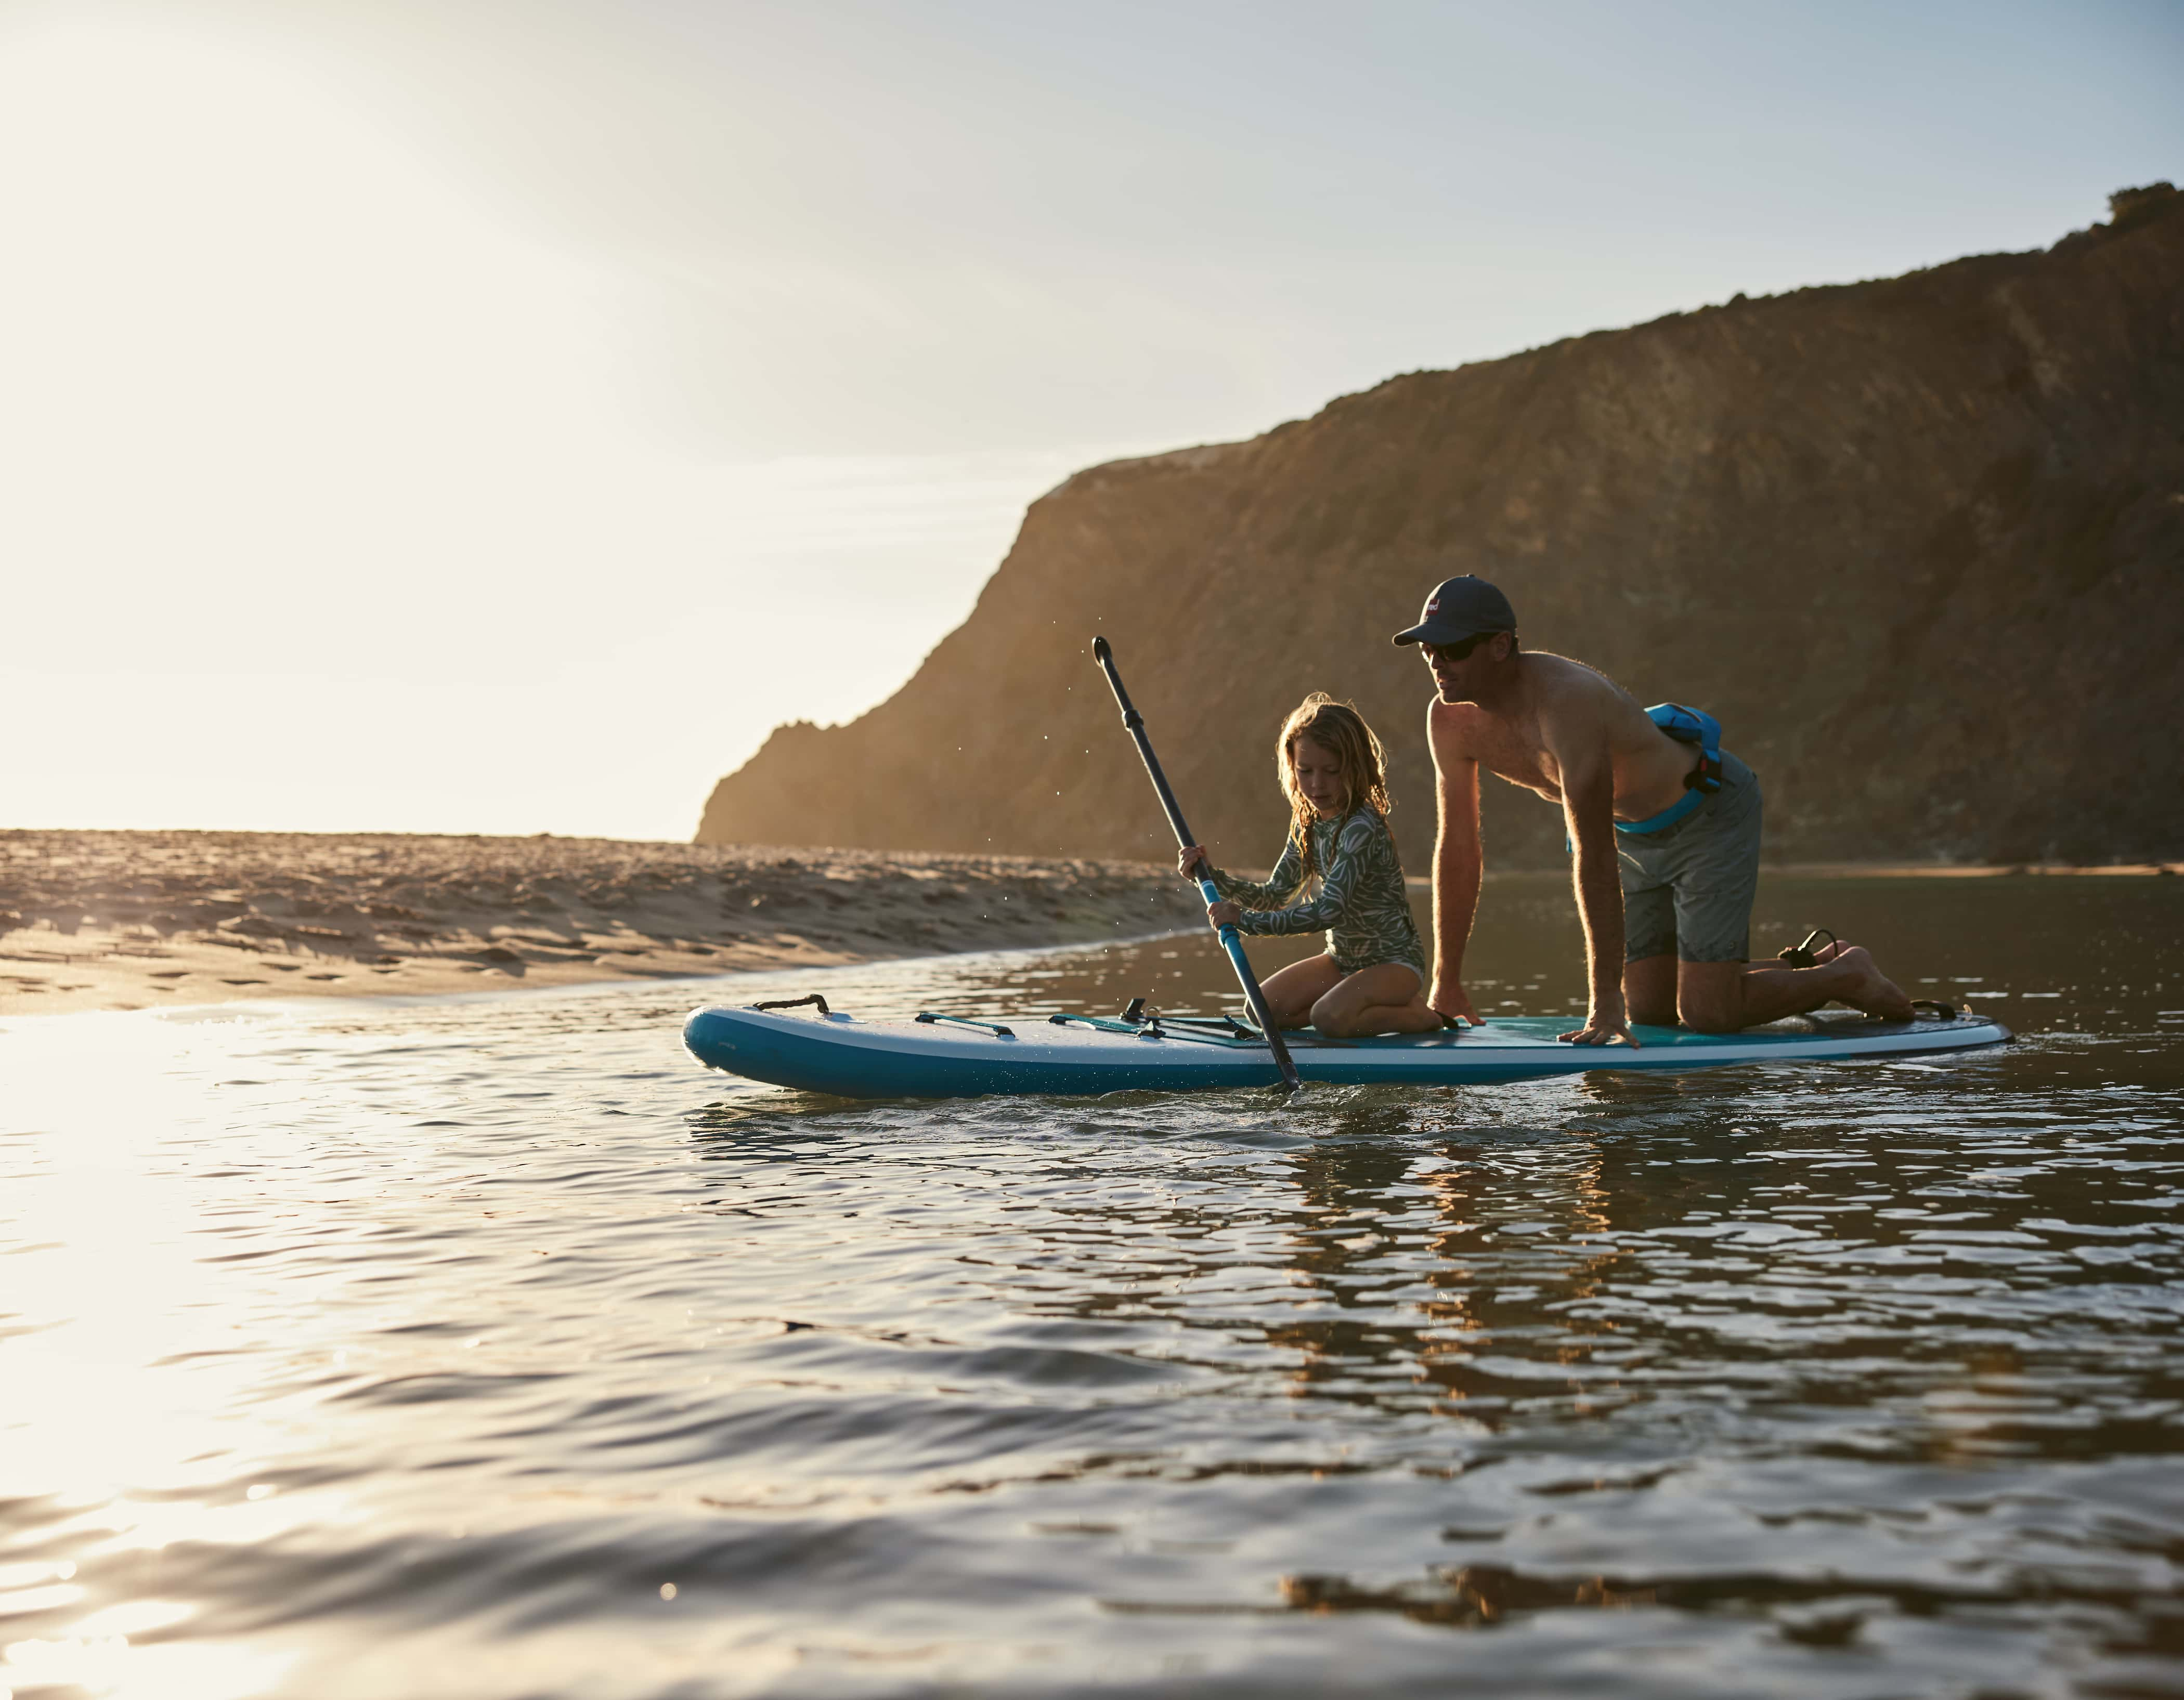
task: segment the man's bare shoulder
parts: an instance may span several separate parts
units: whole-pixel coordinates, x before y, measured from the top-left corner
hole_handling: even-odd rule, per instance
[[[1486,714],[1477,704],[1467,702],[1448,703],[1436,696],[1429,700],[1428,725],[1429,747],[1437,763],[1459,759],[1477,760],[1479,746],[1476,734]]]
[[[1540,714],[1542,730],[1549,732],[1587,730],[1612,732],[1630,715],[1643,714],[1625,690],[1598,670],[1582,662],[1547,652],[1527,651],[1524,654],[1529,691]]]

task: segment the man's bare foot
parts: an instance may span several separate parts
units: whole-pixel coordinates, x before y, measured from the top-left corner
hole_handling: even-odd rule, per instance
[[[1839,1000],[1876,1018],[1896,1021],[1908,1021],[1916,1018],[1911,1000],[1896,984],[1882,975],[1864,947],[1850,945],[1837,945],[1820,953],[1822,961],[1856,971],[1858,981],[1848,989],[1837,994]]]

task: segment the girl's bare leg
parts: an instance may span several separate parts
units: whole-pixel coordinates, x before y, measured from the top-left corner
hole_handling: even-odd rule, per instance
[[[1273,1018],[1280,1028],[1297,1028],[1310,1025],[1315,1004],[1342,980],[1331,958],[1323,954],[1283,967],[1262,981],[1261,986]]]
[[[1341,978],[1310,1007],[1312,1025],[1329,1037],[1361,1037],[1389,1033],[1436,1031],[1443,1025],[1440,1016],[1426,1003],[1423,985],[1415,969],[1401,964],[1380,964]]]

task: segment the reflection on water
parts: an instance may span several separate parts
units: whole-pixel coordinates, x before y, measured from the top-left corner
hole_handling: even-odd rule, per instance
[[[1056,1692],[1786,1695],[2155,1694],[2184,1691],[2181,1229],[2179,881],[1778,881],[1765,896],[1758,948],[1823,923],[2019,1028],[2020,1045],[1958,1059],[1454,1090],[1315,1089],[1293,1108],[1257,1094],[855,1105],[745,1086],[692,1067],[676,1039],[691,988],[12,1023],[0,1053],[0,1686],[21,1697]],[[1231,994],[1202,942],[1173,940],[1082,958],[961,960],[738,982],[738,998],[813,986],[854,1011],[1221,1005]],[[1497,885],[1472,954],[1480,1003],[1562,1008],[1581,986],[1567,899],[1546,882]]]

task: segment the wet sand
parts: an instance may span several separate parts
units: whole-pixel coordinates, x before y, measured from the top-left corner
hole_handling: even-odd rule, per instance
[[[1202,921],[1197,895],[1164,866],[1134,862],[961,856],[563,838],[163,831],[0,831],[0,1016],[190,1004],[266,997],[427,994],[851,963],[983,949],[1134,938]],[[1770,874],[1959,878],[2016,873],[2144,875],[2184,870],[2177,865],[2126,868],[1832,867],[1769,869]],[[1497,871],[1489,879],[1566,887],[1566,874]]]
[[[961,951],[1137,937],[1203,919],[1197,896],[1167,868],[1141,863],[731,847],[564,838],[162,831],[16,831],[0,832],[0,1016],[130,1008],[269,997],[426,994],[843,964]]]

